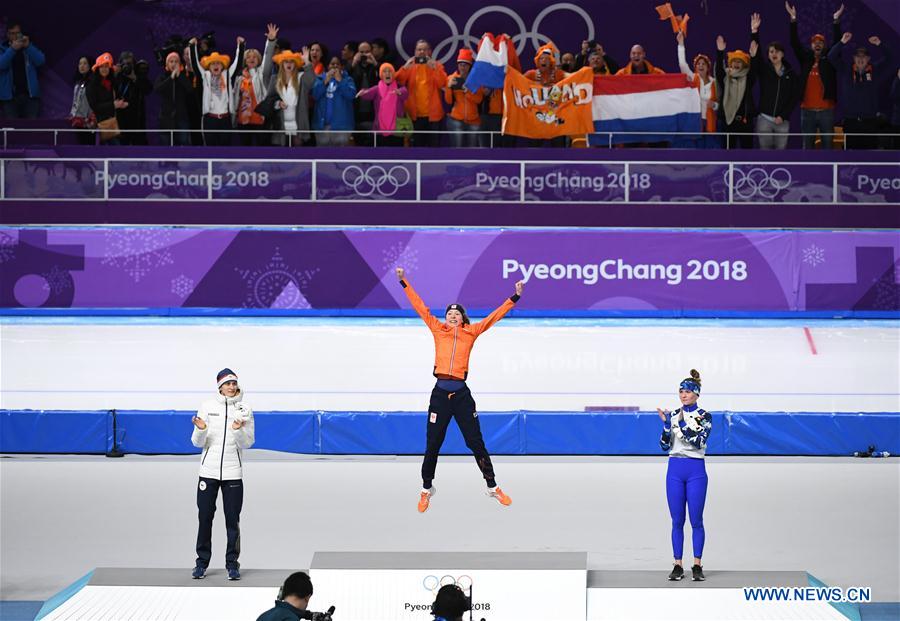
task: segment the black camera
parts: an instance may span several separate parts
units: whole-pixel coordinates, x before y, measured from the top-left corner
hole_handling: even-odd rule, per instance
[[[121,73],[127,76],[131,76],[134,71],[134,66],[130,63],[123,63],[120,67]]]
[[[307,619],[311,621],[332,621],[332,616],[336,608],[332,606],[325,612],[300,611],[300,617],[303,619]]]
[[[428,62],[428,58],[423,56],[422,57],[418,56],[417,56],[415,60],[416,65],[417,64],[425,64]]]
[[[164,68],[166,64],[166,59],[168,55],[174,52],[180,57],[182,57],[183,51],[187,44],[185,40],[179,35],[171,35],[162,46],[153,50],[155,59],[158,65]]]

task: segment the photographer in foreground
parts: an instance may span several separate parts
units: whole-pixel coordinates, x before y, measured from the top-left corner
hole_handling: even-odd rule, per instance
[[[261,614],[256,621],[297,621],[303,619],[315,621],[331,621],[331,614],[335,611],[332,606],[327,613],[313,612],[307,610],[313,591],[313,587],[309,575],[304,572],[295,572],[286,579],[274,607]]]

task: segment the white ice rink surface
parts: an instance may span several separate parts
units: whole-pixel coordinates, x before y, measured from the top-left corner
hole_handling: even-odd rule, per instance
[[[485,498],[479,472],[470,458],[441,458],[435,484],[440,490],[427,514],[415,513],[420,461],[416,458],[316,458],[249,452],[242,526],[242,563],[245,568],[308,567],[314,551],[588,551],[590,569],[658,569],[664,576],[671,557],[669,519],[664,492],[665,458],[498,457],[495,464],[501,484],[515,501],[507,510]],[[249,402],[256,410],[422,410],[432,384],[432,338],[419,320],[320,319],[98,320],[0,319],[0,407],[15,409],[193,409],[213,393],[215,372],[226,365],[238,372]],[[550,321],[506,319],[479,339],[471,360],[469,382],[481,410],[581,410],[586,406],[672,407],[679,380],[694,366],[704,375],[703,405],[709,410],[778,411],[900,411],[900,334],[897,321]],[[45,599],[94,567],[192,567],[196,520],[196,457],[21,457],[0,458],[0,598]],[[808,570],[831,586],[870,586],[875,601],[900,601],[900,463],[896,460],[713,457],[708,462],[710,485],[705,517],[707,570]],[[214,567],[223,566],[224,527],[221,511],[215,524]],[[690,552],[690,530],[686,529],[686,557]]]
[[[420,321],[409,319],[178,319],[20,320],[0,319],[0,407],[14,409],[194,409],[215,390],[215,373],[225,365],[237,371],[249,402],[256,410],[420,410],[425,406],[432,384],[433,345],[431,335]],[[756,411],[900,411],[900,323],[884,321],[774,321],[634,320],[630,321],[506,319],[479,338],[471,358],[469,384],[481,410],[582,410],[587,406],[637,406],[645,411],[674,403],[678,383],[692,367],[701,370],[704,383],[703,406],[709,410]]]
[[[245,499],[241,518],[243,568],[308,568],[314,551],[588,551],[589,569],[654,569],[663,581],[671,566],[670,521],[664,493],[665,457],[608,458],[496,457],[498,480],[514,501],[507,509],[483,495],[484,484],[472,458],[441,458],[434,483],[438,491],[427,514],[416,513],[420,461],[416,458],[312,458],[251,451],[244,469]],[[0,459],[0,590],[4,599],[36,600],[48,597],[95,567],[183,567],[187,576],[194,563],[197,457],[21,457]],[[709,490],[704,519],[707,536],[703,562],[710,580],[721,570],[809,571],[830,586],[870,586],[875,601],[900,601],[900,464],[897,459],[709,457]],[[224,521],[220,510],[214,525],[213,567],[224,586]],[[686,525],[685,557],[689,559],[691,535]]]

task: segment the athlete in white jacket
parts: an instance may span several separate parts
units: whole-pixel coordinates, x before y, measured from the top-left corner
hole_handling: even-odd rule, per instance
[[[243,394],[237,383],[237,375],[227,367],[218,373],[217,378],[219,393],[215,398],[204,402],[192,420],[195,427],[191,439],[194,446],[203,449],[201,459],[197,497],[199,524],[196,548],[197,558],[192,578],[202,579],[210,562],[212,542],[212,527],[218,493],[221,487],[227,534],[226,565],[229,580],[239,580],[240,529],[239,521],[243,498],[242,467],[242,450],[252,447],[255,437],[254,421],[251,407],[242,402]]]

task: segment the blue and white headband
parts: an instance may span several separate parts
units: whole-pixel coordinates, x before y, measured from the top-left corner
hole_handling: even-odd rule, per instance
[[[699,383],[692,379],[684,379],[680,384],[679,390],[687,390],[695,393],[699,395],[701,391],[701,388]]]

